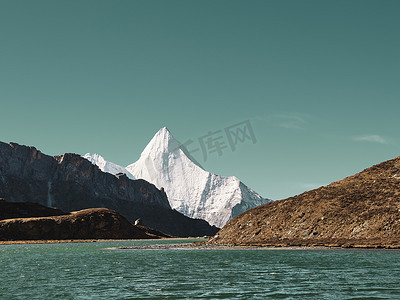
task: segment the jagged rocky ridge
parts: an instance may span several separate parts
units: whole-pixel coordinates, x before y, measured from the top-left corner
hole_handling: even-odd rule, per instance
[[[171,209],[166,194],[144,180],[130,180],[126,175],[116,176],[102,172],[99,168],[77,154],[65,154],[54,157],[43,154],[34,147],[21,146],[15,143],[8,144],[0,142],[0,196],[14,202],[32,202],[41,204],[49,207],[53,206],[67,212],[89,208],[104,207],[117,211],[131,221],[139,218],[143,220],[145,225],[175,236],[193,236],[212,235],[216,233],[217,229],[212,227],[205,221],[191,219]]]
[[[101,208],[87,209],[75,212],[65,213],[59,210],[45,207],[39,204],[33,203],[10,203],[0,199],[0,208],[3,216],[13,216],[13,218],[0,219],[0,241],[17,240],[59,240],[82,239],[141,239],[164,238],[169,236],[155,230],[141,226],[134,225],[129,222],[122,216],[116,212],[106,208]]]
[[[112,163],[105,163],[104,159],[97,154],[86,154],[84,157],[91,161],[105,171],[112,173],[118,170],[127,174],[132,174],[134,177],[144,179],[165,190],[167,194],[171,207],[175,209],[189,217],[203,219],[218,227],[222,227],[232,218],[249,209],[272,201],[262,197],[244,184],[237,178],[233,176],[228,177],[222,176],[205,171],[199,163],[194,159],[183,145],[173,137],[168,129],[164,127],[157,132],[141,154],[139,160],[125,168],[119,166],[112,168],[106,167],[110,165],[117,166]]]
[[[374,247],[400,248],[400,157],[384,162],[367,169],[362,172],[326,186],[283,200],[273,202],[252,209],[238,216],[232,220],[215,236],[207,243],[214,244],[220,244],[274,246],[315,246]]]

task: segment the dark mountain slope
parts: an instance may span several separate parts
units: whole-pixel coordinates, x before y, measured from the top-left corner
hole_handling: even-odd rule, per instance
[[[147,239],[169,237],[160,232],[141,226],[136,226],[127,221],[125,218],[116,212],[105,208],[96,208],[94,209],[88,209],[56,216],[25,218],[8,219],[0,221],[0,240],[58,240],[81,239]]]
[[[50,208],[36,203],[28,202],[15,203],[9,202],[2,198],[0,198],[0,220],[17,218],[36,217],[42,217],[62,215],[65,213],[58,209],[54,208]]]
[[[116,176],[102,172],[99,168],[77,154],[64,154],[60,156],[52,157],[44,154],[33,147],[22,146],[14,143],[7,144],[0,142],[0,196],[12,202],[34,202],[50,207],[56,207],[67,212],[89,208],[104,207],[117,211],[132,222],[138,218],[142,219],[145,225],[174,236],[192,236],[213,235],[218,230],[204,221],[191,219],[171,209],[166,194],[158,189],[153,185],[143,180],[131,180],[124,176]]]

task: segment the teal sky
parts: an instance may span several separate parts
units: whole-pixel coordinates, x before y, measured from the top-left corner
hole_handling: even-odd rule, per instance
[[[210,152],[205,162],[200,151],[192,153],[207,170],[223,175],[234,175],[266,198],[281,199],[346,177],[377,163],[400,155],[399,125],[400,120],[400,0],[308,1],[187,1],[114,1],[0,0],[0,140],[34,146],[48,154],[97,152],[116,164],[126,165],[136,161],[146,144],[161,127],[166,126],[181,143],[190,139],[197,143],[200,137],[246,120],[250,121],[257,141],[254,145],[249,139],[237,144],[236,152],[226,147],[221,156]]]

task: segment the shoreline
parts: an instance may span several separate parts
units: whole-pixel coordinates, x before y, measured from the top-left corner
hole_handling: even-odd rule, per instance
[[[149,241],[182,240],[193,240],[202,239],[200,238],[195,237],[183,238],[175,237],[173,238],[150,239],[78,239],[56,240],[24,240],[4,241],[0,241],[0,245],[8,245],[31,244],[50,244],[71,243],[83,243],[106,242],[128,242],[145,241]]]
[[[384,251],[400,251],[400,247],[383,247],[372,245],[335,246],[312,245],[306,246],[269,245],[262,246],[258,245],[233,245],[211,244],[206,244],[201,241],[193,241],[203,239],[199,237],[195,237],[183,238],[175,237],[173,238],[151,239],[79,239],[57,240],[29,240],[7,241],[0,241],[0,245],[13,245],[36,244],[48,244],[81,243],[110,242],[122,242],[155,241],[186,241],[184,240],[191,241],[186,243],[157,244],[149,245],[127,246],[104,248],[106,250],[333,250]]]

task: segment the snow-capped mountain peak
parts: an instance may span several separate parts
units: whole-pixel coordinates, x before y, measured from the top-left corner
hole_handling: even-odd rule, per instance
[[[178,141],[174,139],[174,138],[170,132],[167,128],[168,127],[163,127],[157,132],[148,144],[143,151],[141,155],[148,155],[152,153],[166,153],[173,152],[179,149],[180,145]]]
[[[166,160],[170,155],[175,159],[182,158],[185,160],[189,160],[196,165],[202,169],[202,167],[196,160],[188,151],[179,141],[175,139],[167,127],[163,127],[158,131],[150,141],[142,152],[139,161],[140,161],[142,157],[149,159],[149,158],[156,159],[161,156]],[[128,166],[126,168],[129,172],[133,164],[132,164]],[[167,163],[166,161],[163,163]]]
[[[171,207],[192,218],[203,219],[218,227],[224,226],[230,219],[251,208],[271,201],[262,197],[244,184],[237,178],[233,176],[227,177],[208,172],[195,160],[181,143],[175,139],[167,127],[162,127],[154,136],[145,148],[136,162],[125,168],[105,160],[100,155],[87,153],[84,157],[98,166],[102,170],[113,174],[124,173],[131,179],[137,178],[146,180],[153,184],[159,189],[163,188],[167,194]]]
[[[201,166],[189,153],[185,147],[173,137],[170,131],[166,127],[162,127],[155,135],[143,151],[138,161],[126,167],[126,169],[137,178],[144,179],[154,184],[159,188],[164,188],[170,201],[171,207],[190,217],[203,219],[207,220],[210,224],[220,227],[224,225],[233,217],[241,213],[250,208],[269,202],[270,200],[265,199],[250,189],[234,176],[228,177],[221,176],[205,171]]]

